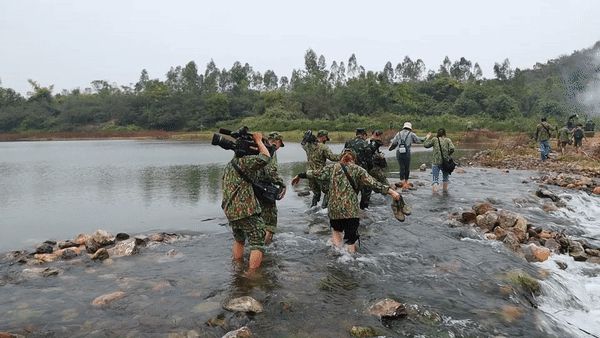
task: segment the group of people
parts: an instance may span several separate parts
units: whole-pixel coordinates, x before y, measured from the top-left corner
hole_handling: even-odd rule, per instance
[[[340,249],[345,245],[348,252],[355,252],[358,239],[359,209],[368,209],[372,191],[392,197],[394,214],[398,220],[403,221],[405,216],[410,214],[410,210],[399,193],[391,186],[387,178],[387,164],[385,156],[380,147],[384,144],[382,130],[373,130],[369,139],[365,128],[357,128],[355,138],[348,140],[340,154],[335,154],[326,144],[329,140],[328,130],[321,130],[314,136],[309,132],[301,144],[307,155],[307,170],[294,176],[291,183],[295,185],[302,179],[306,179],[313,194],[311,206],[316,207],[323,197],[321,207],[327,210],[332,230],[331,244]],[[261,264],[266,245],[271,242],[277,226],[277,213],[276,202],[256,197],[252,181],[268,181],[279,187],[279,200],[286,194],[286,184],[278,173],[276,152],[284,146],[282,134],[271,132],[265,139],[261,133],[252,133],[258,155],[235,156],[225,167],[222,181],[223,192],[222,207],[232,229],[234,240],[232,252],[234,260],[242,260],[246,241],[250,247],[249,272],[257,269]],[[392,140],[389,150],[397,149],[396,156],[400,166],[400,187],[408,190],[409,182],[411,147],[413,143],[422,143],[427,148],[433,148],[432,171],[432,190],[437,193],[440,171],[443,177],[443,192],[448,190],[448,173],[441,170],[443,161],[452,155],[455,148],[444,129],[439,129],[435,138],[429,133],[424,137],[419,137],[413,132],[411,123],[407,121]]]
[[[559,129],[558,130],[547,121],[546,117],[542,117],[540,122],[537,126],[535,134],[535,139],[540,145],[540,152],[541,160],[544,161],[548,159],[551,151],[550,140],[554,131],[556,131],[557,145],[562,155],[564,155],[569,144],[574,144],[576,153],[580,152],[585,138],[585,134],[582,123],[578,123],[575,125],[571,122]]]

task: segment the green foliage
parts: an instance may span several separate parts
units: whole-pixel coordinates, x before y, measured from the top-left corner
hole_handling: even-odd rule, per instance
[[[304,54],[304,68],[292,70],[291,76],[279,76],[271,69],[261,74],[246,63],[236,62],[228,69],[219,67],[211,60],[201,72],[194,61],[168,69],[164,80],[154,78],[144,69],[133,87],[120,86],[105,80],[93,80],[89,88],[53,93],[53,86],[44,86],[30,79],[32,89],[26,98],[9,88],[0,88],[0,132],[35,130],[59,131],[100,129],[129,131],[139,129],[184,130],[202,130],[219,126],[238,127],[240,123],[259,130],[331,129],[349,132],[359,126],[367,128],[399,128],[405,120],[416,123],[418,128],[434,131],[442,126],[449,130],[463,130],[468,123],[474,128],[527,131],[533,128],[540,116],[547,116],[559,122],[572,113],[584,113],[589,109],[600,111],[599,107],[583,106],[578,100],[600,72],[596,56],[600,47],[600,42],[591,49],[581,50],[526,70],[512,69],[508,58],[494,66],[495,79],[483,79],[479,64],[464,57],[453,61],[446,57],[439,66],[428,72],[422,60],[405,57],[399,62],[387,61],[380,72],[366,71],[353,53],[346,62],[333,60],[329,68],[325,57],[310,49]]]

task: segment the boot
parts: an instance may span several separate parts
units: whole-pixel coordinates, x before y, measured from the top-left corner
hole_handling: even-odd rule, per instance
[[[311,206],[311,207],[315,207],[318,203],[320,200],[320,196],[321,198],[320,194],[314,194],[312,199]]]
[[[410,215],[412,210],[411,210],[412,208],[406,204],[402,196],[400,196],[400,200],[398,201],[400,208],[401,212],[405,215]]]

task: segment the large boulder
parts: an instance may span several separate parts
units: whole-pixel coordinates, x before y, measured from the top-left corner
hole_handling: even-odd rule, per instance
[[[227,310],[235,312],[244,312],[259,313],[263,312],[263,307],[258,301],[251,297],[247,296],[242,296],[244,297],[235,298],[228,301],[223,307]]]
[[[495,211],[496,209],[488,202],[482,202],[484,203],[479,203],[475,205],[472,207],[474,211],[475,211],[477,215],[482,215],[488,212],[489,211]]]
[[[98,229],[100,230],[96,230],[92,235],[92,238],[94,241],[102,246],[110,245],[110,244],[114,243],[114,238],[111,234],[104,230]]]
[[[370,314],[376,316],[380,318],[390,318],[405,317],[407,314],[406,310],[405,305],[394,300],[387,298],[375,303],[368,308],[367,311]]]
[[[92,301],[92,305],[97,306],[101,306],[106,305],[115,301],[123,298],[126,296],[125,292],[119,291],[115,292],[114,292],[107,294],[102,295],[96,298]]]
[[[253,335],[251,331],[248,327],[244,326],[236,330],[226,333],[222,338],[248,338],[253,337]]]
[[[481,228],[487,231],[492,231],[497,224],[498,226],[498,215],[495,211],[490,211],[483,215],[478,215],[476,219],[477,225]]]
[[[530,262],[541,262],[545,261],[549,258],[551,251],[547,248],[538,246],[534,244],[531,244],[523,246],[523,250],[526,260]]]
[[[134,238],[131,238],[126,240],[118,242],[114,247],[107,249],[108,253],[110,257],[117,257],[130,256],[135,254],[140,250]]]

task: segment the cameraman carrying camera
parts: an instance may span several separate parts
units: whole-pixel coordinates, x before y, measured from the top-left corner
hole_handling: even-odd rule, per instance
[[[232,251],[234,260],[243,260],[246,237],[250,246],[249,270],[256,270],[261,264],[264,252],[265,232],[265,225],[261,213],[261,207],[257,198],[254,193],[252,184],[241,175],[255,177],[261,169],[267,165],[270,160],[270,154],[263,141],[262,133],[256,132],[250,135],[258,150],[258,155],[247,155],[236,152],[235,157],[225,166],[222,182],[223,193],[222,206],[233,232],[234,240]]]

